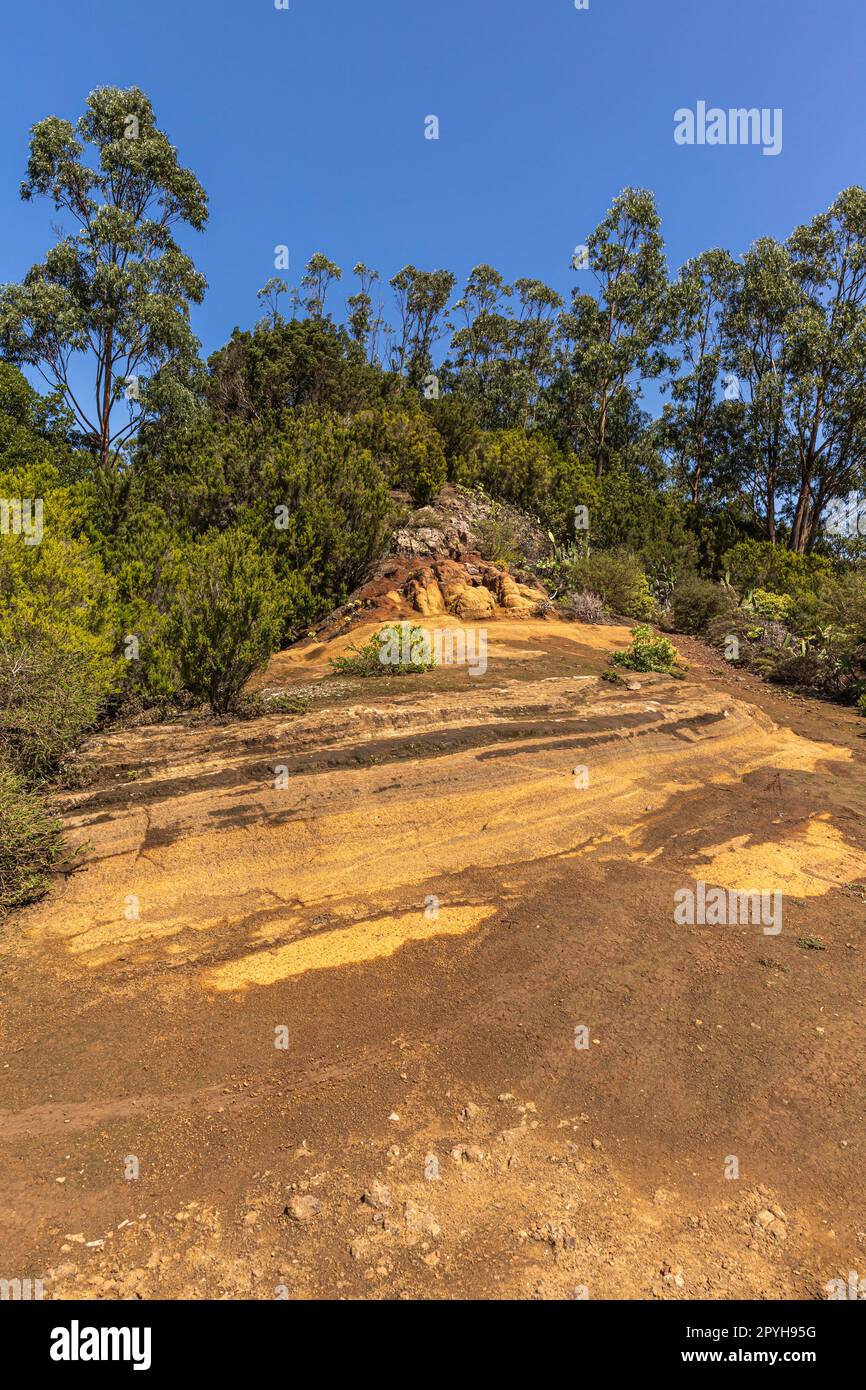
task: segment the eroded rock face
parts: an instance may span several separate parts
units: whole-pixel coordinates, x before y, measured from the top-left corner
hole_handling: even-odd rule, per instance
[[[476,556],[459,561],[448,558],[412,562],[405,556],[390,556],[377,566],[369,580],[353,597],[364,607],[380,607],[388,610],[389,615],[401,612],[406,619],[414,616],[431,617],[452,614],[464,622],[477,622],[499,618],[530,618],[542,615],[548,599],[544,591],[518,582],[506,571]]]
[[[549,552],[549,542],[546,533],[538,523],[517,509],[495,502],[483,494],[458,490],[448,485],[433,504],[413,511],[393,534],[390,549],[396,555],[425,559],[449,558],[460,560],[487,553],[484,542],[485,529],[492,520],[510,532],[517,550],[531,566]]]
[[[394,533],[393,548],[395,553],[415,557],[432,557],[453,554],[469,538],[465,536],[461,537],[455,533],[431,527],[422,527],[417,529],[401,528]]]

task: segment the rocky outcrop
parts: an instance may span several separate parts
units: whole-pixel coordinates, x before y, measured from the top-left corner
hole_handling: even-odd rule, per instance
[[[369,581],[352,598],[358,608],[378,607],[406,618],[415,616],[430,617],[452,614],[462,622],[472,623],[504,617],[525,618],[543,616],[549,601],[543,590],[518,582],[506,571],[476,556],[473,560],[458,561],[448,558],[420,560],[413,564],[406,556],[392,557],[379,565]]]
[[[448,485],[433,504],[411,512],[393,534],[390,548],[392,553],[414,559],[430,559],[449,558],[459,560],[476,555],[489,555],[491,522],[501,535],[507,533],[516,551],[531,566],[550,552],[549,538],[538,522],[517,509],[495,501],[482,493],[460,490]]]

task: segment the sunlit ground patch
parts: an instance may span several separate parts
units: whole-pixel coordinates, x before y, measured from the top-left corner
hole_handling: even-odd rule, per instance
[[[258,952],[205,972],[203,982],[206,987],[219,991],[244,989],[252,985],[267,985],[315,970],[332,969],[388,957],[410,942],[429,940],[436,937],[464,935],[478,928],[497,911],[494,905],[471,904],[456,906],[443,906],[435,918],[425,917],[423,909],[360,921],[349,927],[322,932],[275,949]]]
[[[826,814],[820,814],[799,825],[781,840],[761,841],[744,835],[705,850],[708,860],[699,864],[699,877],[720,887],[736,889],[758,885],[775,888],[793,897],[819,897],[849,881],[862,877],[866,871],[866,854],[848,842]]]

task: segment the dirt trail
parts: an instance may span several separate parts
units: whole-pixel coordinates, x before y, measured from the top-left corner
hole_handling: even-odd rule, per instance
[[[311,644],[273,659],[264,685],[313,692],[307,713],[241,722],[141,728],[92,740],[93,783],[64,803],[69,838],[86,847],[82,867],[3,929],[3,1063],[0,1075],[0,1277],[45,1277],[48,1297],[821,1297],[825,1280],[866,1268],[866,1128],[863,1102],[866,932],[866,743],[855,715],[739,679],[693,643],[687,680],[637,676],[634,691],[599,678],[627,631],[540,620],[491,622],[486,674],[445,667],[421,678],[325,679],[328,658],[351,639]],[[697,883],[783,892],[783,930],[773,936],[757,925],[676,925],[673,895]]]

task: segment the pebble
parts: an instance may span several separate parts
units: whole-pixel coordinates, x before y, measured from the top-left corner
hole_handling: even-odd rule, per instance
[[[372,1183],[369,1189],[364,1192],[361,1201],[375,1210],[381,1210],[389,1207],[391,1203],[391,1193],[388,1186],[377,1181]]]
[[[319,1199],[312,1195],[296,1195],[289,1200],[287,1210],[291,1218],[299,1222],[304,1222],[310,1220],[319,1213],[321,1206]]]

